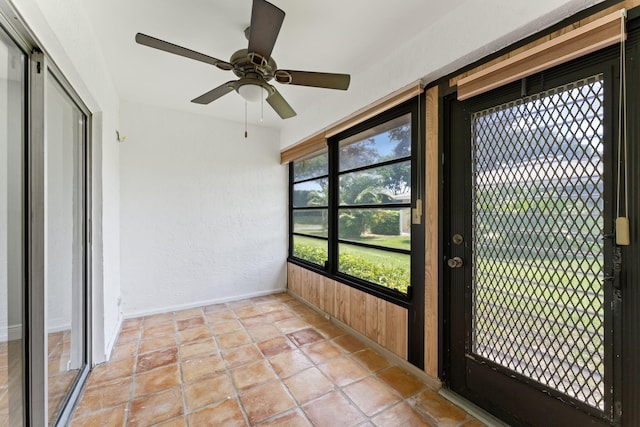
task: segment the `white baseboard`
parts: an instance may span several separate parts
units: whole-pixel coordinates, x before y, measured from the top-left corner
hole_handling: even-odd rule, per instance
[[[20,339],[23,337],[23,332],[21,323],[20,325],[12,325],[8,326],[6,330],[0,330],[0,342],[3,342]],[[53,333],[71,330],[71,324],[58,324],[48,328],[47,333]]]
[[[0,342],[4,342],[9,341],[20,339],[23,337],[23,327],[21,323],[17,325],[10,325],[5,329],[0,329]],[[48,334],[64,331],[68,331],[71,330],[71,324],[65,323],[59,323],[47,329]]]
[[[109,361],[111,357],[112,351],[114,347],[120,331],[123,320],[122,312],[120,312],[118,318],[118,322],[117,320],[116,327],[111,332],[109,341],[105,348],[104,360],[99,363],[101,363]],[[94,365],[95,367],[95,362]]]
[[[52,322],[53,325],[48,328],[47,331],[48,334],[65,331],[69,331],[73,328],[72,327],[71,323],[65,323],[57,322],[59,323]]]
[[[151,310],[141,310],[128,312],[122,317],[125,319],[147,316],[169,312],[178,311],[210,305],[242,300],[252,298],[269,295],[286,292],[287,291],[286,286],[282,288],[257,292],[248,294],[238,295],[216,299],[211,300],[199,301],[191,303],[175,305]]]
[[[22,324],[16,325],[9,325],[8,327],[0,329],[0,342],[4,342],[22,339],[23,335]]]

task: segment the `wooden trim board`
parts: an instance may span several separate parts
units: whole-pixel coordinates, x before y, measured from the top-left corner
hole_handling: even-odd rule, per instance
[[[438,378],[439,332],[439,312],[438,307],[439,271],[440,260],[439,255],[439,203],[439,166],[438,109],[439,100],[438,95],[438,86],[429,89],[426,94],[426,131],[425,154],[425,194],[424,198],[425,244],[424,284],[425,288],[425,300],[424,307],[425,311],[424,364],[425,372],[434,378]]]
[[[475,72],[457,81],[458,91],[458,100],[464,100],[512,82],[596,51],[620,42],[622,38],[621,31],[621,21],[626,10],[621,9],[556,37],[541,43],[481,70]]]

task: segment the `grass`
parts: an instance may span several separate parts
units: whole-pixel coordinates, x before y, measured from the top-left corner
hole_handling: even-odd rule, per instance
[[[395,236],[371,235],[367,235],[365,236],[361,236],[358,238],[348,239],[351,241],[393,248],[411,250],[411,239],[409,235]]]
[[[358,257],[371,263],[388,265],[393,267],[409,269],[410,263],[410,255],[396,253],[355,246],[344,244],[339,244],[339,250],[340,254],[347,254]]]
[[[350,241],[398,249],[411,250],[411,237],[408,235],[376,235],[371,234],[353,238],[347,239]],[[327,237],[327,230],[313,229],[309,226],[306,227],[300,224],[295,225],[300,228],[300,232],[311,235],[322,237]],[[303,238],[301,235],[297,237]],[[308,239],[312,241],[316,239]]]
[[[578,373],[570,372],[566,374],[568,379],[585,376],[585,371],[604,375],[604,314],[601,263],[595,260],[568,260],[564,259],[524,260],[510,262],[479,258],[476,264],[474,307],[476,343],[489,349],[502,349],[518,361],[527,361],[531,355],[526,353],[533,352],[538,360],[529,361],[534,364],[551,356],[550,366],[557,368],[556,364],[564,360],[579,369]],[[592,389],[603,386],[589,379]]]

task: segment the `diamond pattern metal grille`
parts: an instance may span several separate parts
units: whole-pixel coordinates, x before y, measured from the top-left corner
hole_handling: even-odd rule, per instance
[[[604,410],[604,329],[603,178],[603,81],[600,75],[476,113],[472,117],[472,147],[474,184],[473,209],[473,323],[472,352],[589,405]]]

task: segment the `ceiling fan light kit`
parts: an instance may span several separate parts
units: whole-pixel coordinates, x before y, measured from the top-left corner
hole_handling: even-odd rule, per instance
[[[253,84],[248,83],[238,87],[236,91],[248,102],[255,102],[263,100],[268,96],[268,91],[261,86]]]
[[[268,82],[273,81],[283,84],[343,90],[348,89],[351,77],[347,74],[313,72],[278,69],[271,55],[286,13],[266,0],[253,0],[250,28],[245,28],[245,35],[248,40],[248,48],[236,51],[228,62],[140,33],[136,35],[135,40],[139,44],[209,64],[225,71],[233,71],[239,80],[229,81],[192,100],[192,102],[206,105],[234,90],[249,102],[265,100],[282,119],[293,117],[296,113],[274,86]]]

